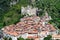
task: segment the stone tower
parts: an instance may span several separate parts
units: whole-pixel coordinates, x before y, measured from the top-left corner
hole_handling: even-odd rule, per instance
[[[28,6],[26,7],[21,7],[21,12],[23,15],[27,15],[31,16],[32,15],[36,15],[36,10],[38,9],[34,7],[34,9],[32,6]]]

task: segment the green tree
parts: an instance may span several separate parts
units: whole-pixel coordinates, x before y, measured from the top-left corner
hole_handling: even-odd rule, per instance
[[[11,36],[9,39],[10,40],[12,40]]]
[[[48,36],[43,39],[46,40],[53,40],[51,38],[53,37],[50,35],[48,35]]]
[[[24,38],[20,37],[18,38],[16,39],[18,40],[24,40]]]
[[[35,39],[31,39],[27,38],[27,39],[24,40],[33,40]]]
[[[8,38],[6,37],[4,37],[4,40],[8,40]]]

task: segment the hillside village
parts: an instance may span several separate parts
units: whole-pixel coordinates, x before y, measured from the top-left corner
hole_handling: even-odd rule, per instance
[[[12,39],[13,40],[17,40],[17,38],[21,37],[25,39],[28,38],[33,38],[35,40],[43,40],[45,36],[46,38],[48,34],[49,35],[52,35],[52,39],[55,40],[56,39],[60,39],[60,36],[58,36],[58,31],[52,24],[48,23],[50,19],[51,20],[52,20],[51,15],[50,17],[46,11],[45,14],[45,15],[41,17],[37,16],[38,13],[37,12],[38,9],[37,8],[33,8],[30,6],[26,6],[28,7],[22,7],[21,11],[22,13],[20,14],[25,15],[27,16],[25,16],[19,20],[21,21],[16,24],[14,24],[7,26],[5,26],[5,27],[1,29],[3,34],[3,37],[7,37],[7,38],[11,37]]]

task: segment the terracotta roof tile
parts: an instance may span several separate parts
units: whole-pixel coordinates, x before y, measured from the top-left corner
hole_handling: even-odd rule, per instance
[[[26,33],[38,33],[38,29],[39,27],[42,31],[44,28],[44,31],[49,31],[46,27],[49,27],[47,28],[52,28],[49,30],[56,30],[51,24],[47,24],[49,25],[45,27],[42,26],[42,22],[39,20],[39,22],[35,23],[34,18],[36,21],[36,19],[40,19],[40,17],[36,16],[32,16],[34,17],[25,17],[21,19],[26,20],[27,20],[25,24],[25,21],[18,22],[16,25],[12,24],[14,25],[10,25],[3,28],[3,32],[6,32],[4,33],[9,34],[15,36],[28,32]],[[48,30],[45,30],[46,29]]]

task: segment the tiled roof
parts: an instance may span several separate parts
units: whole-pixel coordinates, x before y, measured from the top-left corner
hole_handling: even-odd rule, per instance
[[[60,34],[55,34],[51,36],[54,38],[59,38],[60,40]]]
[[[37,36],[28,36],[29,39],[31,39],[31,38],[35,40],[39,40],[40,36],[39,37]]]
[[[51,32],[51,30],[55,31],[56,29],[50,24],[46,24],[46,26],[42,26],[42,22],[40,21],[40,17],[36,16],[31,16],[33,17],[26,17],[22,18],[21,22],[18,22],[15,26],[14,24],[12,25],[7,26],[3,28],[3,32],[7,34],[14,35],[12,36],[17,36],[21,34],[28,33],[38,33],[39,31],[38,31],[40,28],[40,31],[45,31],[49,31],[49,28]],[[37,22],[37,23],[36,24],[36,22]]]

